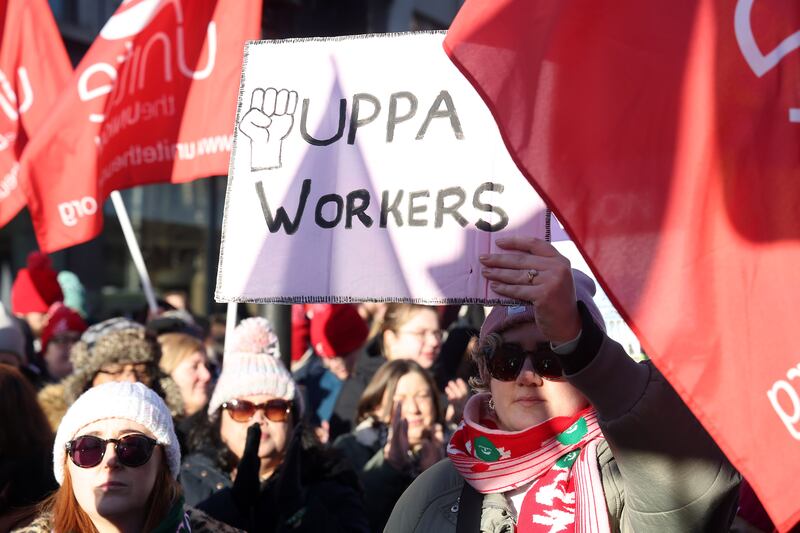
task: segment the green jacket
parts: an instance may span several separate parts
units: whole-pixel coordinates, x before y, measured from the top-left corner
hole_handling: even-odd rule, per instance
[[[606,442],[598,448],[598,460],[612,531],[627,533],[672,532],[679,533],[728,531],[737,508],[740,476],[656,368],[648,362],[638,364],[630,359],[619,344],[604,335],[599,351],[587,366],[566,378],[589,399],[597,411]],[[464,481],[447,458],[421,474],[398,501],[384,531],[390,533],[431,532],[442,533],[455,532],[459,511],[459,501]],[[515,520],[513,507],[503,494],[483,496],[480,524],[470,524],[470,530],[490,533],[513,533]]]

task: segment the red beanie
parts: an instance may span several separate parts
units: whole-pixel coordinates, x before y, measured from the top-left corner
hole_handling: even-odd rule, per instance
[[[301,360],[307,349],[309,344],[310,323],[306,313],[306,306],[303,304],[293,304],[291,312],[291,359],[293,362]]]
[[[45,351],[49,342],[55,335],[66,332],[75,332],[81,334],[86,330],[88,326],[80,315],[75,311],[66,306],[60,302],[53,304],[47,314],[40,338],[42,347],[41,352]]]
[[[14,314],[25,314],[33,312],[46,313],[53,303],[63,301],[63,294],[57,279],[57,273],[53,270],[49,256],[40,252],[31,252],[27,259],[27,268],[20,269],[12,286],[11,295],[11,307]]]
[[[320,304],[312,306],[312,312],[310,332],[311,345],[318,355],[325,358],[332,358],[346,355],[361,347],[366,342],[369,331],[367,324],[359,314],[355,306],[347,304]]]

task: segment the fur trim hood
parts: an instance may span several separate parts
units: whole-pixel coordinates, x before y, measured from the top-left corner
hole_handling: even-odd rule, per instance
[[[60,383],[48,385],[42,388],[37,395],[38,401],[46,416],[53,432],[56,432],[61,421],[69,406],[64,396],[64,386]]]
[[[63,398],[68,408],[80,395],[91,387],[93,379],[103,366],[111,364],[131,364],[146,363],[148,370],[150,387],[164,399],[173,417],[182,416],[184,412],[182,397],[177,385],[169,376],[160,370],[158,365],[161,357],[160,347],[155,337],[139,324],[123,319],[112,319],[91,327],[82,336],[80,341],[73,345],[70,352],[70,359],[73,365],[73,373],[62,380]]]

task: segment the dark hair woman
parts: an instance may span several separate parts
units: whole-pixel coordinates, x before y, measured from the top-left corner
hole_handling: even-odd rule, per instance
[[[358,425],[354,431],[337,439],[333,446],[343,452],[357,471],[365,489],[365,502],[372,531],[382,530],[398,498],[417,475],[444,457],[444,427],[438,393],[431,374],[411,359],[398,359],[386,363],[379,369],[365,390],[358,407]]]
[[[0,363],[0,531],[8,531],[26,519],[25,508],[42,500],[58,486],[49,467],[53,436],[48,422],[36,399],[36,393],[33,387],[17,368]]]
[[[443,344],[445,333],[441,328],[440,318],[436,308],[431,306],[401,303],[393,303],[387,305],[381,326],[381,345],[383,353],[387,360],[411,359],[427,370],[433,372],[437,364]],[[464,380],[457,378],[446,383],[442,389],[448,401],[447,420],[455,425],[460,419],[469,390]]]

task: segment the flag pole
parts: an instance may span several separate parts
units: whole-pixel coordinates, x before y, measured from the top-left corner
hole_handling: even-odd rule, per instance
[[[235,302],[231,302],[227,304],[226,328],[224,346],[224,352],[229,352],[230,343],[233,337],[233,332],[236,326],[237,320],[237,308],[238,304]]]
[[[158,309],[151,281],[126,208],[120,193],[115,189],[110,195],[113,204],[132,258],[139,275],[148,305],[150,312],[153,314],[157,313]]]

